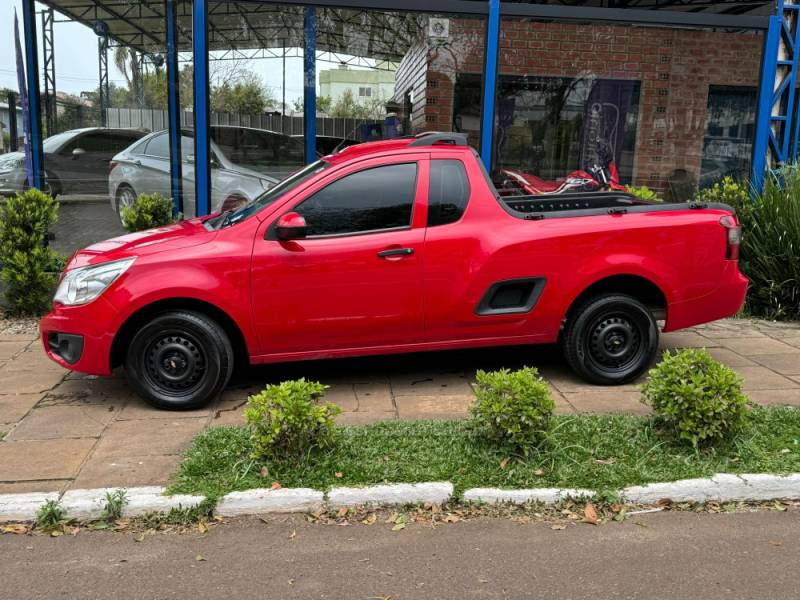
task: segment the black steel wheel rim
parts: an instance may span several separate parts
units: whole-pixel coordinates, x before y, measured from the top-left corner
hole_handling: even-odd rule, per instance
[[[596,370],[609,374],[615,374],[624,373],[639,364],[646,351],[647,325],[640,320],[625,312],[605,312],[592,320],[589,326],[586,343],[586,356]]]
[[[202,347],[192,335],[182,330],[160,334],[152,339],[147,345],[144,353],[145,373],[149,384],[165,394],[170,395],[183,395],[194,390],[202,384],[203,378],[207,370],[207,360]]]

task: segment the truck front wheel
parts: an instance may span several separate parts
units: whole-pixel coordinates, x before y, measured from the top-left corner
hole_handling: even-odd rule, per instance
[[[191,311],[172,311],[160,314],[142,326],[133,338],[126,353],[125,370],[131,386],[149,403],[158,408],[174,410],[185,410],[202,406],[219,396],[230,378],[234,361],[232,346],[225,332],[215,321],[200,313]]]
[[[646,306],[631,296],[620,294],[607,294],[591,298],[578,307],[568,319],[562,340],[565,357],[571,368],[582,378],[591,383],[602,385],[620,385],[634,380],[648,368],[656,354],[659,336],[656,321]]]

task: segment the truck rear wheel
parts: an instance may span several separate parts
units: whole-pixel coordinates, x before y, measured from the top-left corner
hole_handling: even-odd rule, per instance
[[[563,348],[565,357],[570,367],[582,378],[591,383],[602,385],[620,385],[634,380],[650,366],[656,354],[659,336],[656,321],[647,307],[631,296],[620,294],[607,294],[592,298],[581,304],[567,322],[563,337]]]
[[[173,410],[184,410],[200,407],[219,396],[230,378],[233,368],[234,356],[231,344],[223,329],[215,321],[200,313],[189,311],[172,311],[158,315],[142,327],[133,338],[126,353],[125,368],[131,386],[149,403],[158,408]]]

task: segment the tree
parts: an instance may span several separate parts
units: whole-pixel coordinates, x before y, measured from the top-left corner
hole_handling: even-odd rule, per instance
[[[139,55],[135,49],[122,46],[115,48],[113,60],[116,67],[123,75],[127,83],[127,87],[129,91],[129,105],[132,107],[136,106],[143,84],[143,77]]]
[[[318,96],[316,100],[316,109],[318,113],[330,114],[332,103],[332,98],[329,96]],[[302,113],[304,110],[304,100],[302,97],[298,97],[292,103],[294,113]]]
[[[385,115],[385,97],[382,95],[376,95],[364,101],[360,102],[356,100],[352,90],[346,89],[343,93],[331,106],[328,114],[333,117],[348,118],[373,119],[382,119]]]
[[[276,101],[271,92],[258,78],[254,73],[246,71],[241,74],[237,80],[224,82],[220,85],[213,87],[211,91],[211,107],[213,111],[222,112],[229,112],[245,114],[259,114],[276,108]]]

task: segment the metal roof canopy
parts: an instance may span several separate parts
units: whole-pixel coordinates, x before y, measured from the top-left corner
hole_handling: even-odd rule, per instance
[[[246,51],[267,50],[262,56],[281,56],[288,48],[303,48],[303,5],[313,4],[318,7],[317,51],[330,54],[329,60],[337,62],[336,54],[399,62],[413,43],[425,35],[426,23],[424,13],[458,13],[477,16],[488,14],[487,2],[482,0],[320,0],[312,3],[304,0],[285,0],[280,3],[245,0],[235,2],[209,0],[209,49],[243,58],[256,57]],[[764,16],[774,13],[775,1],[735,0],[563,0],[546,2],[502,2],[502,15],[528,16],[533,18],[628,22],[647,24],[761,29],[766,27]],[[145,53],[164,53],[166,49],[166,25],[163,0],[39,0],[70,19],[92,27],[98,20],[106,23],[110,37],[119,45],[128,46]],[[191,0],[183,0],[178,6],[177,15],[179,52],[191,52]]]

